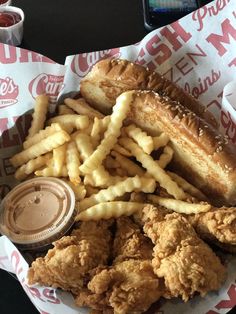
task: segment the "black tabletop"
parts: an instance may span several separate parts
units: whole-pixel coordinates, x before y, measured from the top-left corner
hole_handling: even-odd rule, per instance
[[[69,0],[42,0],[38,1],[28,0],[13,0],[13,5],[20,7],[25,11],[24,37],[22,47],[41,53],[58,62],[63,64],[66,56],[72,54],[100,50],[122,46],[135,43],[142,39],[146,33],[143,22],[142,0]],[[0,270],[0,314],[7,314],[19,313],[28,314],[34,314],[38,313],[24,292],[17,280],[11,275]]]

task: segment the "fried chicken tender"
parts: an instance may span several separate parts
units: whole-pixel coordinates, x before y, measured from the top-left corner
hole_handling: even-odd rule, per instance
[[[179,214],[175,213],[165,215],[165,210],[163,213],[161,208],[157,208],[149,204],[143,209],[141,218],[144,223],[144,231],[150,238],[155,245],[152,263],[155,274],[160,278],[164,278],[166,289],[164,296],[168,298],[181,296],[185,302],[197,292],[203,297],[207,292],[214,290],[218,290],[225,279],[226,273],[225,267],[221,263],[219,259],[207,244],[206,244],[198,237],[193,228],[186,218]]]
[[[141,260],[142,259],[151,259],[152,255],[153,245],[149,238],[145,236],[141,231],[138,225],[133,222],[129,217],[121,217],[117,219],[116,224],[117,227],[113,247],[113,254],[114,260],[113,264],[126,260],[131,259]]]
[[[153,272],[151,261],[147,260],[127,260],[117,264],[110,268],[105,269],[93,277],[93,279],[89,282],[88,287],[89,292],[81,293],[76,299],[76,304],[79,306],[88,306],[94,309],[107,311],[112,308],[114,309],[114,313],[119,314],[137,314],[145,312],[150,306],[153,303],[159,299],[163,292],[160,288],[160,284],[158,279]]]
[[[88,284],[88,287],[79,294],[76,299],[77,306],[88,306],[95,310],[107,313],[113,309],[114,313],[121,314],[134,313],[136,314],[145,312],[153,303],[159,299],[163,292],[162,280],[159,280],[153,271],[151,261],[153,244],[141,232],[140,228],[128,217],[122,217],[117,220],[117,226],[113,248],[113,258],[114,256],[113,266],[104,268],[100,267],[97,268],[92,279]]]
[[[109,230],[110,222],[108,221],[92,222],[82,222],[79,228],[74,230],[70,236],[65,236],[59,240],[53,243],[54,248],[49,250],[46,256],[38,258],[33,262],[28,274],[28,283],[31,284],[40,283],[38,284],[59,288],[77,293],[84,285],[85,278],[91,270],[99,265],[105,265],[108,260],[111,247],[111,234]]]
[[[227,208],[224,207],[220,208],[215,208],[205,213],[200,213],[195,215],[187,216],[188,221],[192,224],[199,236],[206,240],[209,240],[217,244],[219,242],[223,244],[230,245],[236,245],[236,207]]]

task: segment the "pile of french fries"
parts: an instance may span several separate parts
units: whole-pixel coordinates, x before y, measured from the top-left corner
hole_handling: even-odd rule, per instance
[[[106,219],[123,215],[131,215],[140,209],[148,202],[166,207],[167,209],[182,213],[189,214],[208,211],[211,206],[206,202],[206,197],[196,188],[178,175],[165,169],[172,159],[173,151],[170,145],[168,136],[164,133],[154,137],[149,135],[134,124],[124,123],[132,100],[133,91],[128,91],[118,97],[111,115],[106,116],[89,106],[83,98],[75,100],[68,98],[58,108],[58,115],[46,121],[49,104],[49,97],[45,95],[37,96],[31,126],[27,137],[23,144],[23,150],[11,158],[12,165],[17,168],[15,175],[16,179],[21,181],[33,176],[52,177],[57,177],[66,181],[74,191],[76,199],[76,205],[78,212],[76,220],[91,220]],[[160,153],[158,159],[153,158],[155,151]]]

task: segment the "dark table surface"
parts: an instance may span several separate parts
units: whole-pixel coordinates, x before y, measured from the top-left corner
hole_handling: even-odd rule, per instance
[[[13,5],[21,7],[25,13],[24,36],[22,47],[41,53],[58,62],[63,64],[66,56],[72,54],[100,50],[128,45],[137,42],[143,38],[147,33],[144,28],[143,21],[142,4],[142,0],[69,0],[42,0],[38,1],[28,0],[13,0]],[[0,270],[0,314],[14,314],[18,313],[27,314],[34,314],[38,313],[24,292],[17,280],[11,275]]]

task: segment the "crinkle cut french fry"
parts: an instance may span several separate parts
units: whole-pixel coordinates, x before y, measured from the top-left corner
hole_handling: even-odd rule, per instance
[[[208,211],[211,209],[211,205],[207,203],[197,203],[199,204],[194,203],[190,203],[179,200],[168,198],[164,198],[154,195],[148,195],[147,197],[148,201],[149,201],[155,204],[165,207],[170,210],[172,210],[179,213],[188,214],[195,214]]]
[[[153,150],[154,149],[153,140],[151,136],[147,135],[147,133],[143,131],[139,128],[137,127],[133,124],[132,124],[125,128],[125,131],[129,137],[130,137],[143,149],[145,153],[150,154]]]
[[[33,136],[29,138],[29,139],[24,142],[23,143],[23,148],[26,149],[35,144],[39,142],[43,139],[53,134],[58,131],[61,131],[62,129],[61,125],[57,123],[54,123],[47,127],[45,129],[41,130]]]
[[[18,180],[24,180],[25,178],[36,170],[37,170],[45,165],[46,165],[47,161],[53,156],[51,155],[53,154],[49,153],[48,154],[41,156],[38,157],[29,161],[25,164],[24,164],[19,168],[16,170],[15,174],[15,178]]]
[[[84,199],[86,195],[86,190],[85,186],[81,183],[76,185],[74,184],[70,181],[66,179],[63,179],[63,181],[64,181],[71,187],[74,192],[75,196],[75,199],[78,201],[80,201]]]
[[[75,142],[70,142],[67,144],[66,157],[66,164],[70,181],[76,185],[80,183],[81,182],[79,166],[80,166],[80,162],[79,153],[76,146]]]
[[[79,133],[75,135],[74,140],[77,146],[77,148],[80,153],[80,155],[83,161],[84,161],[91,155],[93,151],[93,147],[91,142],[90,137],[89,135],[81,132],[79,132]]]
[[[39,156],[51,151],[55,148],[61,145],[62,145],[70,140],[70,136],[65,131],[61,130],[51,135],[44,139],[40,142],[31,146],[25,150],[13,156],[10,160],[11,164],[15,167],[21,166],[23,164],[27,162],[31,159],[33,159]]]
[[[123,215],[128,216],[132,215],[133,214],[138,211],[141,211],[146,204],[137,203],[135,202],[131,202],[116,201],[112,202],[108,202],[97,204],[80,213],[76,216],[76,221],[82,220],[80,221],[99,220],[104,219],[117,218]],[[78,204],[78,208],[79,210],[79,206]]]
[[[156,186],[155,184],[155,180],[146,178],[144,179],[137,176],[134,177],[125,179],[124,181],[119,182],[116,184],[106,189],[101,190],[96,194],[94,194],[88,198],[85,198],[80,204],[80,210],[82,211],[98,203],[115,200],[114,199],[117,197],[121,196],[127,192],[131,192],[135,190],[139,190],[151,193],[154,192]],[[148,180],[149,184],[146,184]]]
[[[54,169],[58,176],[60,176],[61,172],[62,169],[65,164],[66,159],[67,143],[66,143],[62,145],[53,149],[53,165]]]
[[[61,124],[62,128],[66,130],[69,134],[70,133],[74,130],[72,129],[78,129],[82,130],[87,128],[89,125],[89,118],[86,116],[82,116],[75,114],[64,114],[66,115],[62,115],[54,117],[47,121],[47,124],[57,123]]]
[[[90,157],[80,166],[80,170],[87,174],[90,173],[98,167],[110,152],[113,147],[117,141],[121,131],[121,127],[129,109],[132,99],[133,95],[133,91],[129,91],[122,94],[117,98],[116,103],[113,108],[113,111],[109,119],[111,119],[106,132],[105,132],[103,140]]]
[[[102,119],[99,119],[95,117],[94,120],[91,132],[91,134],[90,134],[92,138],[96,138],[99,142],[104,135],[105,131],[106,131],[108,126],[110,122],[110,116],[106,116]]]
[[[67,106],[63,104],[62,104],[58,106],[58,114],[60,115],[71,114],[75,114],[75,112]]]
[[[139,166],[131,160],[125,157],[115,151],[113,151],[112,150],[111,155],[114,156],[117,161],[121,166],[123,168],[127,171],[128,175],[133,176],[137,175],[142,176],[146,175],[145,174],[145,171]]]
[[[118,183],[119,182],[123,181],[129,177],[124,177],[116,175],[114,176],[110,175],[108,179],[105,183],[105,184],[102,185],[103,188],[107,188]]]
[[[93,125],[93,124],[90,120],[89,122],[89,126],[86,128],[82,130],[82,132],[90,136],[91,136],[91,132]],[[91,139],[90,141],[92,142]]]
[[[93,147],[96,148],[101,140],[102,137],[103,139],[104,133],[107,129],[108,125],[110,122],[110,116],[106,116],[102,119],[98,119],[100,118],[95,117],[93,123],[90,135],[91,135],[91,140],[93,144]]]
[[[178,186],[176,182],[172,180],[168,174],[156,163],[151,156],[147,154],[132,140],[128,138],[122,138],[124,139],[120,139],[121,143],[125,148],[130,150],[131,152],[139,162],[141,162],[142,166],[146,169],[147,169],[148,173],[152,175],[160,185],[161,187],[165,188],[170,195],[172,195],[177,199],[186,199],[186,196],[183,190]]]
[[[207,199],[207,197],[199,190],[183,178],[175,173],[168,171],[167,173],[169,174],[171,178],[175,180],[180,187],[185,191],[187,192],[192,196],[198,199],[199,200],[206,201]]]
[[[110,176],[109,174],[103,166],[99,166],[98,168],[91,173],[86,175],[85,174],[84,180],[84,184],[95,186],[95,187],[102,186],[108,182]]]
[[[153,140],[154,150],[158,150],[159,148],[167,145],[169,141],[169,137],[164,133],[163,133],[160,135],[152,138]]]
[[[68,174],[66,166],[64,165],[61,170],[60,176],[58,174],[58,173],[53,166],[50,166],[40,170],[38,170],[34,172],[36,176],[49,177],[66,177],[68,176]]]
[[[72,109],[79,114],[83,115],[87,115],[90,118],[95,118],[93,117],[102,118],[104,117],[104,115],[90,106],[83,98],[75,99],[70,98],[66,98],[64,101],[66,105]]]
[[[90,132],[91,137],[93,140],[94,141],[97,143],[99,143],[100,139],[100,119],[99,119],[95,117],[92,125],[91,134]]]
[[[116,143],[113,148],[114,151],[126,157],[132,157],[132,155],[128,150],[123,147],[118,143]]]
[[[33,114],[32,117],[32,121],[31,126],[28,132],[28,135],[26,139],[28,139],[37,133],[42,129],[43,129],[46,118],[46,116],[49,104],[49,96],[45,95],[40,95],[36,97],[36,101]]]
[[[79,134],[75,136],[75,142],[77,146],[77,148],[80,153],[82,160],[85,161],[93,152],[93,147],[91,142],[90,137],[88,134],[80,133]],[[100,166],[86,177],[85,178],[85,184],[91,184],[89,185],[99,186],[105,184],[109,177],[109,173],[105,170],[104,166],[100,165]]]
[[[172,148],[170,146],[166,146],[163,151],[163,152],[159,158],[159,160],[157,160],[158,165],[163,169],[169,164],[172,159],[174,153]]]

